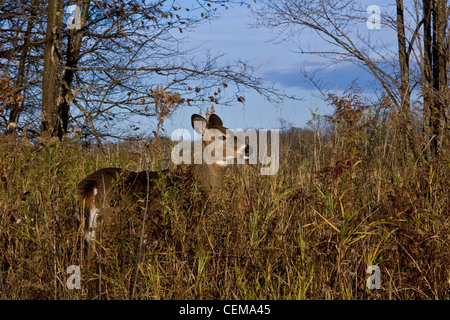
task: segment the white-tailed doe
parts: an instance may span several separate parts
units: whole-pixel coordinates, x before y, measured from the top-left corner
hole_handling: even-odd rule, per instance
[[[147,199],[147,205],[153,205],[160,196],[157,192],[156,181],[164,174],[169,174],[168,169],[161,172],[147,171],[135,172],[118,168],[104,168],[93,173],[85,178],[78,184],[77,193],[77,206],[79,219],[85,222],[84,238],[89,244],[96,239],[96,233],[98,217],[107,212],[106,208],[115,200],[119,199],[121,203],[129,207],[135,206],[140,199]],[[202,136],[202,149],[208,155],[200,164],[195,153],[190,164],[183,164],[185,170],[191,173],[190,177],[197,179],[202,190],[203,200],[207,201],[222,184],[224,175],[230,159],[249,158],[250,146],[231,131],[224,127],[222,121],[217,115],[213,114],[207,120],[200,115],[194,114],[191,118],[192,126],[196,132]],[[189,140],[182,143],[191,143]]]

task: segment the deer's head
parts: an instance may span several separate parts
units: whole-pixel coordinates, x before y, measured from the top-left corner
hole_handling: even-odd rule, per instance
[[[193,114],[191,118],[192,126],[196,132],[202,136],[202,141],[204,148],[203,159],[206,164],[210,164],[214,163],[220,166],[226,166],[234,160],[240,157],[248,159],[251,150],[248,144],[234,133],[234,132],[223,126],[223,123],[219,116],[212,114],[207,120],[203,117],[197,114]]]

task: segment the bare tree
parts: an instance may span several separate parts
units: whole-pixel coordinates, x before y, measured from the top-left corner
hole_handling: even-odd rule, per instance
[[[145,5],[137,1],[103,5],[94,2],[87,21],[78,65],[69,68],[75,72],[78,92],[74,101],[80,112],[73,115],[75,120],[81,119],[80,127],[88,127],[97,135],[104,135],[107,127],[110,135],[112,134],[111,126],[130,118],[130,114],[161,119],[168,116],[180,105],[208,104],[225,103],[229,101],[224,93],[229,85],[235,85],[235,93],[245,88],[250,88],[268,96],[275,97],[275,91],[270,88],[264,88],[260,80],[252,76],[253,69],[245,63],[239,62],[233,65],[220,66],[218,57],[206,56],[202,59],[194,58],[190,49],[184,49],[184,34],[201,23],[217,17],[222,5],[230,1],[198,1],[194,7],[181,6],[183,2],[163,1],[154,2]],[[241,94],[233,95],[227,97],[236,100]]]
[[[80,57],[83,33],[81,31],[84,27],[88,18],[89,13],[90,1],[86,1],[78,0],[77,2],[74,17],[77,16],[78,21],[72,21],[72,25],[77,28],[70,28],[67,37],[66,60],[66,67],[62,75],[61,95],[62,99],[60,104],[59,111],[61,121],[61,125],[58,126],[58,137],[61,139],[67,132],[69,122],[70,110],[70,106],[73,100],[73,96],[72,89],[75,71],[74,70],[78,64]],[[80,14],[78,18],[78,11],[80,11]]]
[[[406,138],[405,140],[410,144],[412,152],[416,152],[414,139],[412,135],[413,133],[411,126],[411,97],[410,74],[410,52],[408,52],[406,35],[405,30],[405,26],[404,7],[403,0],[396,0],[397,15],[396,18],[396,26],[398,46],[398,59],[400,67],[400,83],[399,87],[400,99],[400,129]],[[414,154],[417,156],[417,153]]]
[[[59,96],[59,76],[61,72],[60,69],[60,55],[58,51],[61,46],[61,36],[63,13],[63,2],[59,0],[49,0],[47,12],[47,25],[45,41],[43,80],[42,84],[43,88],[42,95],[42,136],[46,138],[53,135],[56,132],[59,115],[58,105],[57,101]]]
[[[45,12],[41,0],[33,0],[26,6],[16,1],[10,2],[3,2],[0,6],[0,69],[5,79],[9,79],[9,88],[12,90],[5,90],[5,88],[1,91],[2,97],[3,110],[0,114],[0,125],[8,128],[9,133],[18,125],[20,115],[28,110],[32,112],[38,109],[37,105],[41,105],[35,99],[35,95],[37,87],[41,87],[40,75],[42,70],[37,62],[42,56],[43,35],[41,31],[43,26],[43,17]],[[30,119],[23,119],[23,124],[28,127],[31,124]]]
[[[143,117],[157,119],[159,124],[180,106],[225,104],[236,100],[243,101],[242,91],[251,89],[274,99],[282,96],[273,88],[263,86],[261,79],[253,76],[253,68],[244,62],[222,65],[219,58],[208,55],[202,58],[192,55],[196,48],[190,47],[185,35],[199,24],[214,20],[226,11],[227,6],[241,1],[209,0],[190,2],[167,0],[143,1],[134,0],[130,1],[51,0],[47,1],[33,0],[35,13],[24,16],[27,4],[15,3],[16,15],[2,25],[11,32],[3,43],[8,43],[13,39],[17,44],[8,48],[0,47],[0,63],[3,70],[23,56],[23,73],[22,107],[8,107],[10,121],[5,114],[5,124],[9,121],[19,122],[19,128],[35,126],[37,112],[41,106],[41,128],[34,128],[46,137],[55,136],[63,138],[71,126],[96,136],[99,142],[102,137],[126,135],[139,127],[134,121],[140,121]],[[14,79],[21,72],[18,68],[9,68],[8,75]],[[0,10],[1,17],[9,15],[11,7],[3,6]],[[19,121],[20,114],[29,118],[29,122]],[[28,21],[29,31],[22,26]],[[16,48],[31,48],[25,52]],[[122,130],[126,122],[128,130]]]
[[[448,23],[450,11],[448,5],[445,0],[437,0],[429,1],[423,0],[423,53],[421,54],[422,80],[422,92],[424,99],[424,108],[425,130],[431,142],[431,152],[438,155],[440,147],[448,145],[448,134],[450,122],[448,115],[448,111],[450,104],[450,91],[448,85],[450,52],[449,51],[449,27]]]
[[[296,41],[303,30],[310,30],[323,39],[330,50],[305,50],[305,45],[299,42],[300,53],[318,54],[338,62],[349,61],[360,66],[374,76],[396,108],[400,121],[400,129],[407,144],[418,155],[416,140],[411,129],[411,93],[420,85],[424,91],[424,104],[429,115],[425,125],[431,128],[428,137],[434,141],[434,153],[437,153],[439,142],[449,135],[443,130],[448,122],[445,117],[445,111],[448,107],[448,44],[448,8],[445,0],[425,1],[421,4],[414,0],[408,2],[408,11],[402,0],[397,0],[390,6],[385,7],[380,15],[380,28],[396,33],[398,47],[395,51],[383,44],[383,39],[370,37],[374,34],[358,27],[365,26],[368,17],[366,9],[357,1],[349,0],[345,1],[329,0],[320,1],[292,0],[264,0],[262,5],[254,9],[256,27],[269,27],[278,32],[277,39]],[[422,55],[420,46],[423,41],[425,49]],[[424,77],[414,77],[421,73]]]

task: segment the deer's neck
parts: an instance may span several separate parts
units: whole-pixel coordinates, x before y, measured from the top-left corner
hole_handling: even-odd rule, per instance
[[[185,165],[183,164],[178,166],[178,171],[182,178],[183,179],[196,179],[198,183],[202,190],[204,197],[208,198],[217,192],[221,188],[226,170],[226,167],[221,166],[214,164],[210,165],[204,164],[195,164]]]
[[[198,165],[197,172],[198,177],[201,185],[203,187],[204,191],[210,194],[216,192],[222,186],[223,182],[224,174],[225,176],[226,167],[213,164],[209,165],[205,164],[200,164],[202,165]]]

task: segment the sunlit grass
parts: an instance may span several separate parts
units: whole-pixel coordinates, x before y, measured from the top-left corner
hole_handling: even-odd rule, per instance
[[[159,204],[170,226],[159,244],[144,236],[141,242],[142,217],[133,217],[133,211],[109,213],[118,217],[113,229],[102,228],[102,236],[93,253],[88,252],[83,240],[82,230],[75,217],[75,195],[77,183],[88,174],[100,168],[116,166],[137,170],[161,168],[167,159],[167,154],[161,151],[148,154],[151,164],[145,165],[146,151],[139,148],[130,153],[130,146],[116,146],[105,156],[80,147],[77,142],[67,141],[47,147],[33,147],[26,141],[2,136],[0,143],[0,173],[9,186],[0,185],[0,264],[1,270],[0,297],[10,299],[186,299],[450,299],[449,238],[450,232],[449,189],[450,164],[448,158],[426,163],[412,158],[401,149],[392,147],[385,151],[387,134],[377,134],[377,140],[362,131],[356,136],[333,135],[319,139],[306,139],[307,130],[302,135],[283,132],[280,159],[280,170],[276,176],[261,176],[258,165],[239,166],[230,170],[217,200],[203,206],[197,184],[185,189],[175,186],[168,189],[161,180]],[[65,270],[71,265],[81,266],[82,290],[69,290],[66,286],[68,275]],[[371,265],[379,265],[381,272],[381,290],[368,290],[366,268]]]

